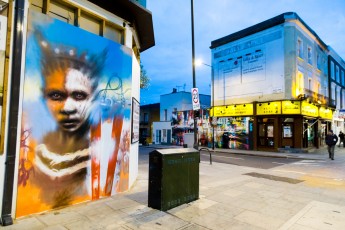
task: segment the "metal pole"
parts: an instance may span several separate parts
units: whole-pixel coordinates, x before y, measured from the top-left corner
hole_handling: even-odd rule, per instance
[[[9,125],[5,135],[8,135],[7,146],[7,153],[6,158],[3,191],[3,202],[2,206],[0,224],[4,226],[13,225],[12,210],[12,206],[14,186],[15,164],[16,152],[18,145],[17,135],[18,127],[18,108],[20,105],[20,99],[21,71],[23,63],[22,62],[23,37],[25,2],[25,0],[16,0],[18,1],[13,1],[15,5],[14,14],[13,33],[12,44],[13,42],[12,55],[11,77],[11,81],[10,96],[9,116],[8,121]]]
[[[193,82],[193,88],[196,88],[195,68],[195,56],[194,39],[194,19],[193,4],[193,0],[191,0],[191,22],[192,40],[192,64]],[[193,147],[196,149],[198,149],[197,131],[197,119],[194,113],[194,143]]]
[[[214,115],[214,71],[213,64],[211,61],[211,71],[212,87],[212,119],[213,135],[212,133],[213,137],[212,149],[214,152],[215,146],[215,133],[213,121]]]

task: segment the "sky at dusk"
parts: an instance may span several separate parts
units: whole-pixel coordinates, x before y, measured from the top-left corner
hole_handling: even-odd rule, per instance
[[[345,61],[345,0],[240,0],[194,0],[194,27],[195,49],[195,59],[201,59],[206,64],[211,64],[211,42],[286,12],[296,12],[306,24],[317,33],[324,43],[331,46]],[[171,93],[173,88],[190,92],[192,85],[192,51],[191,28],[191,0],[147,0],[147,9],[152,12],[155,40],[155,46],[141,53],[141,61],[151,81],[149,89],[141,90],[140,101],[141,105],[158,103],[161,95]],[[196,79],[196,84],[201,94],[211,94],[211,68],[205,65],[195,67]]]

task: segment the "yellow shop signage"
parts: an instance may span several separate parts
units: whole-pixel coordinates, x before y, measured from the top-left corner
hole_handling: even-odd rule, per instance
[[[318,117],[319,115],[319,111],[318,107],[306,101],[302,101],[302,107],[301,111],[302,115],[304,115],[314,117]]]
[[[299,101],[282,101],[282,114],[301,114],[301,102]]]
[[[219,106],[214,107],[214,116],[219,117],[241,116],[252,116],[253,114],[253,104],[239,104],[237,105]]]
[[[279,101],[276,101],[272,102],[257,103],[256,106],[256,114],[259,115],[270,115],[281,114],[281,102]]]
[[[327,109],[323,107],[320,107],[319,112],[320,119],[321,118],[331,120],[333,119],[333,111],[331,109]]]

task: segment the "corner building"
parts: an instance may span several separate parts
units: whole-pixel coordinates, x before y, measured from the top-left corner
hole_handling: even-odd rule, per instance
[[[0,1],[1,10],[0,19],[1,26],[0,69],[1,102],[0,177],[0,225],[11,225],[14,219],[32,214],[112,196],[130,189],[136,180],[138,173],[139,116],[140,100],[140,53],[155,45],[151,12],[146,9],[146,0],[119,0],[115,1],[99,0],[23,0],[9,1]]]
[[[213,99],[214,104],[213,115],[218,118],[218,124],[216,128],[215,140],[218,147],[274,151],[289,149],[300,150],[324,145],[323,139],[325,134],[332,126],[333,114],[336,108],[330,99],[328,63],[329,48],[313,30],[294,12],[287,12],[240,31],[211,42],[213,74]]]

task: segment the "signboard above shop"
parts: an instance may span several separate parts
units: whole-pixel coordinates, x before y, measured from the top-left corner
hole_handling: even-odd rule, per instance
[[[274,102],[269,102],[257,103],[256,108],[256,114],[259,115],[274,115],[281,114],[281,102],[279,101],[272,101]]]
[[[312,117],[318,117],[319,115],[319,108],[315,105],[306,101],[302,101],[302,105],[301,114],[304,115]]]
[[[299,101],[292,101],[288,100],[290,101],[282,101],[282,114],[301,114],[301,102]]]
[[[253,104],[238,104],[240,105],[236,105],[220,106],[214,107],[214,116],[218,117],[222,117],[241,116],[250,116],[254,115],[253,108]]]
[[[319,114],[320,118],[331,120],[333,119],[333,111],[330,109],[321,107],[319,110]]]

